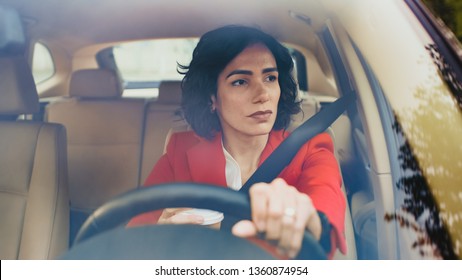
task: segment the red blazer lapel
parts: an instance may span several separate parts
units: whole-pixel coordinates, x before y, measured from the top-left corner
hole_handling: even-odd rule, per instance
[[[225,165],[226,163],[221,142],[221,134],[218,134],[210,141],[201,138],[198,144],[190,148],[187,152],[187,158],[191,176],[193,181],[203,183],[227,187],[225,172]]]
[[[272,131],[270,132],[268,142],[263,151],[260,157],[259,165],[261,165],[269,156],[279,145],[288,135],[288,132],[284,132],[283,130],[277,131]]]

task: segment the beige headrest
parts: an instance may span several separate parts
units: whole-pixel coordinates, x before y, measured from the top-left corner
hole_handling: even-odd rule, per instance
[[[181,102],[181,96],[182,92],[181,87],[181,81],[162,81],[159,87],[158,103],[159,102],[165,104],[180,104]]]
[[[120,82],[116,74],[112,71],[104,69],[85,69],[83,70],[79,70],[73,73],[70,83],[69,95],[73,97],[100,98],[109,98],[120,97],[122,94],[122,87]]]
[[[23,56],[14,56],[12,57],[0,57],[0,115],[6,115],[29,114],[35,113],[39,111],[39,103],[37,91],[30,67]]]

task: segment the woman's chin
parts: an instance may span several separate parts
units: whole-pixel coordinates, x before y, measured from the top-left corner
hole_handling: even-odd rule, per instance
[[[249,133],[247,134],[254,136],[260,136],[269,135],[272,129],[272,127],[267,128],[261,127],[256,127],[255,129],[249,130]]]

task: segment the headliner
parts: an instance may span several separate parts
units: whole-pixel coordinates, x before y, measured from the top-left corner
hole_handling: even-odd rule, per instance
[[[317,0],[268,0],[258,1],[243,0],[221,1],[199,0],[158,0],[154,1],[138,0],[81,0],[77,1],[55,0],[0,0],[0,4],[16,8],[24,19],[29,34],[32,40],[41,40],[50,45],[58,44],[72,53],[85,46],[99,44],[141,39],[179,37],[198,37],[207,31],[228,24],[241,24],[260,27],[281,41],[311,48],[315,46],[315,42],[310,34],[324,24],[326,16]],[[308,16],[311,21],[311,27],[301,20],[295,19],[289,15],[289,10]]]

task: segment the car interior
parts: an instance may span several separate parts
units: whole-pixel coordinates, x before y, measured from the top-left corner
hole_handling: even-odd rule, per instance
[[[341,96],[329,52],[322,41],[321,32],[326,26],[326,15],[312,11],[292,0],[291,5],[303,12],[288,11],[283,4],[261,13],[252,2],[250,12],[257,20],[249,22],[223,14],[189,27],[180,20],[169,31],[164,27],[173,21],[161,13],[170,11],[179,17],[189,17],[202,14],[192,4],[188,13],[174,9],[174,5],[166,6],[163,12],[151,4],[147,6],[133,4],[125,13],[131,20],[129,29],[120,15],[121,0],[95,3],[93,11],[84,5],[67,5],[57,0],[47,0],[46,8],[54,5],[61,10],[61,17],[48,17],[49,12],[26,2],[1,0],[0,12],[8,16],[0,17],[2,26],[17,24],[26,32],[0,40],[0,167],[0,210],[9,213],[0,220],[0,259],[56,259],[70,247],[78,231],[88,216],[99,207],[120,194],[140,187],[163,152],[169,135],[176,131],[190,128],[176,113],[181,101],[181,80],[156,80],[158,93],[155,97],[127,97],[124,93],[127,85],[117,68],[112,49],[125,42],[159,38],[196,38],[209,29],[227,23],[252,24],[257,21],[263,29],[270,30],[294,52],[302,111],[295,119],[290,129],[295,128]],[[370,165],[368,138],[360,118],[361,114],[355,105],[337,119],[327,130],[333,139],[344,182],[343,188],[348,204],[346,215],[346,234],[349,254],[336,253],[335,259],[374,259],[378,257],[377,233],[374,198],[367,169]],[[43,44],[50,51],[54,65],[53,76],[36,85],[31,70],[35,43]],[[269,20],[270,16],[286,25],[287,33]],[[100,12],[105,9],[104,14],[114,16],[102,17]],[[142,22],[141,18],[155,18],[160,17]],[[87,25],[84,18],[93,19]],[[164,25],[155,24],[164,20]],[[208,1],[198,1],[203,5]],[[98,26],[88,26],[96,22]]]

